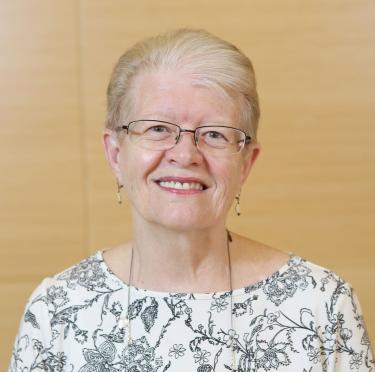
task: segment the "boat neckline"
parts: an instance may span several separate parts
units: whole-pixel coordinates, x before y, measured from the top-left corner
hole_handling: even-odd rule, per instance
[[[140,288],[132,285],[130,288],[131,292],[135,292],[145,296],[158,298],[156,297],[178,297],[190,299],[212,299],[212,297],[218,297],[230,295],[231,290],[211,292],[172,292],[158,291],[145,288]],[[268,281],[278,277],[302,262],[302,258],[291,252],[287,252],[289,259],[274,272],[262,279],[252,284],[239,288],[232,289],[232,297],[244,295],[261,287]],[[117,276],[107,264],[103,256],[104,250],[98,250],[95,256],[99,260],[102,267],[114,281],[124,289],[129,290],[129,285]]]

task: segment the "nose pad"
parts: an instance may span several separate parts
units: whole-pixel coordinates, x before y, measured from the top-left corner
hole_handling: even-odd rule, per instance
[[[189,133],[193,135],[193,136],[192,140],[195,146],[197,147],[197,141],[194,131],[186,130],[182,131],[181,132],[178,136],[175,137],[175,142],[176,146],[180,141],[182,136],[182,134],[187,133]]]

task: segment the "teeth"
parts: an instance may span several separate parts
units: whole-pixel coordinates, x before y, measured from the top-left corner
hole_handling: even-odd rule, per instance
[[[170,181],[162,181],[158,183],[160,184],[160,186],[168,188],[180,189],[187,190],[192,189],[199,190],[203,190],[203,185],[199,183],[185,183]]]

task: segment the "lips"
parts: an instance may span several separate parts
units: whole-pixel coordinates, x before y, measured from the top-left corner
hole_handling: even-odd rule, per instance
[[[179,182],[169,181],[162,181],[158,183],[160,184],[159,185],[163,187],[170,188],[185,190],[203,190],[203,185],[199,183],[183,182],[184,183]]]
[[[174,177],[163,177],[156,180],[155,181],[160,187],[169,189],[185,191],[202,191],[207,189],[207,185],[201,180],[196,178]]]

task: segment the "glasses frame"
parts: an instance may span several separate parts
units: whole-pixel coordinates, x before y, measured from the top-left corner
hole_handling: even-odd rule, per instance
[[[198,138],[197,134],[199,129],[205,128],[216,127],[220,127],[233,129],[242,133],[243,133],[244,137],[243,145],[241,146],[240,150],[233,153],[233,154],[240,153],[244,148],[248,144],[252,142],[252,138],[243,130],[241,129],[223,125],[206,125],[197,127],[193,130],[187,129],[183,129],[180,125],[166,121],[153,119],[139,119],[131,121],[126,125],[122,125],[115,128],[115,131],[119,132],[125,130],[128,135],[129,133],[129,127],[134,123],[146,121],[150,122],[161,123],[172,125],[178,128],[178,135],[176,136],[174,145],[165,149],[170,149],[177,145],[181,137],[181,133],[187,132],[188,133],[192,133],[194,136],[194,144],[198,149]]]

